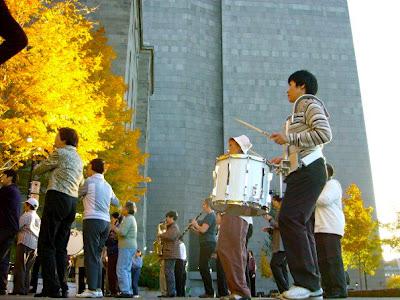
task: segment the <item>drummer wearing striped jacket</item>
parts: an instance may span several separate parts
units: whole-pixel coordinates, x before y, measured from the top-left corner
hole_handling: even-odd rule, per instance
[[[291,164],[292,170],[285,180],[287,186],[280,213],[279,224],[289,267],[294,280],[294,285],[282,295],[287,299],[306,299],[310,297],[322,297],[323,292],[320,285],[320,278],[314,236],[314,212],[317,200],[326,182],[327,176],[325,162],[322,152],[323,144],[330,142],[332,138],[331,129],[328,120],[329,115],[323,103],[315,95],[318,89],[317,79],[309,71],[301,70],[290,75],[288,82],[289,86],[287,93],[289,102],[293,104],[293,111],[286,123],[286,129],[284,133],[273,133],[270,138],[276,143],[285,146]],[[271,160],[275,165],[281,163],[283,157],[279,157]]]

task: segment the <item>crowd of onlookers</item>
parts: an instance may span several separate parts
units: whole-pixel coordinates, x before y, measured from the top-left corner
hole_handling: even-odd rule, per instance
[[[41,219],[37,213],[39,202],[31,196],[24,204],[24,212],[20,217],[21,194],[16,184],[18,179],[17,171],[5,170],[1,177],[0,197],[1,201],[0,218],[0,294],[7,294],[7,287],[11,248],[17,236],[16,258],[14,272],[14,287],[11,295],[26,295],[30,290],[30,271],[36,259],[35,274],[40,266],[43,280],[43,290],[34,297],[44,297],[59,298],[68,296],[67,273],[68,258],[67,253],[67,246],[70,236],[71,226],[75,219],[78,198],[82,199],[84,208],[82,229],[83,235],[84,260],[87,288],[76,297],[95,298],[103,296],[102,259],[103,248],[107,248],[107,274],[111,296],[130,297],[138,295],[138,281],[142,263],[141,252],[137,248],[137,226],[135,218],[136,206],[134,202],[128,201],[122,206],[121,213],[113,213],[110,219],[110,204],[119,207],[119,202],[110,185],[104,178],[105,163],[101,158],[93,159],[88,165],[86,171],[87,179],[83,179],[83,163],[77,152],[78,138],[76,131],[70,128],[60,128],[55,140],[55,150],[33,170],[33,175],[49,173],[49,178]],[[37,283],[33,282],[34,290]]]

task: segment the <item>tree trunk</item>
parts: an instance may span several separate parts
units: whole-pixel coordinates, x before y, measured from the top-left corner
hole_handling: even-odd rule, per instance
[[[368,290],[367,275],[365,271],[364,273],[365,287],[366,290]]]

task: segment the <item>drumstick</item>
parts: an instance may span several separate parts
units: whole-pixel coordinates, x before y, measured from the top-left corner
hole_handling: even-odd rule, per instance
[[[269,138],[272,136],[267,132],[249,123],[244,121],[237,118],[235,120],[239,123],[250,129],[251,129]]]

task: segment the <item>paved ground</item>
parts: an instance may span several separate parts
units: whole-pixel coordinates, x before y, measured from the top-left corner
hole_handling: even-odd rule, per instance
[[[35,298],[31,295],[27,296],[10,296],[6,295],[8,296],[0,296],[0,300],[17,299],[23,300],[27,299],[41,299],[39,298]],[[141,298],[138,299],[158,299],[157,296],[160,293],[156,292],[143,292]],[[346,298],[349,300],[371,300],[378,299],[378,298]],[[395,300],[393,299],[399,300],[399,298],[379,298],[380,299],[391,300]],[[197,297],[192,297],[190,298],[175,298],[178,299],[201,299]],[[273,298],[252,298],[255,299],[275,299]],[[80,298],[75,298],[71,297],[67,299],[82,299]],[[113,298],[102,298],[105,299],[115,299]],[[44,299],[46,298],[41,298]]]

